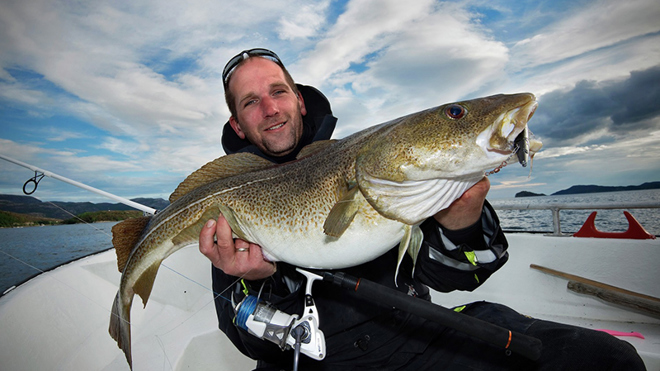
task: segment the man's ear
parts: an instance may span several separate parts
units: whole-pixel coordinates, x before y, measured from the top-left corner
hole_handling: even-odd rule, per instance
[[[238,123],[234,117],[232,115],[229,119],[229,123],[232,128],[238,136],[241,139],[245,139],[245,134],[241,129]]]
[[[300,107],[301,115],[304,116],[306,115],[307,111],[306,109],[304,100],[301,93],[299,91],[298,93],[298,98],[300,102]]]

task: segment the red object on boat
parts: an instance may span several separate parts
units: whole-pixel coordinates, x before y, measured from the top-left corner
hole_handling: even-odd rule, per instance
[[[603,232],[596,229],[595,224],[595,220],[597,212],[593,211],[589,216],[579,231],[572,235],[575,237],[584,237],[607,238],[632,239],[656,239],[655,235],[651,234],[643,228],[639,222],[628,212],[624,210],[624,214],[628,221],[629,225],[627,232]]]

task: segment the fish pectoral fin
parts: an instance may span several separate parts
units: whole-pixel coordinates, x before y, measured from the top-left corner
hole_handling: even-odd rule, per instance
[[[152,291],[156,275],[158,271],[161,261],[157,261],[147,268],[137,280],[133,286],[133,291],[141,297],[143,302],[143,306],[147,307],[146,304]]]
[[[115,248],[117,259],[118,269],[120,273],[123,272],[131,252],[138,243],[143,232],[151,218],[152,217],[144,216],[146,217],[141,217],[124,220],[123,222],[119,223],[112,227],[112,243]]]
[[[233,233],[239,238],[246,241],[255,243],[246,232],[245,225],[231,207],[222,204],[218,204],[217,206],[222,214],[224,216],[231,228]]]
[[[359,203],[357,202],[357,198],[360,194],[359,187],[354,186],[333,206],[324,223],[324,234],[335,237],[340,237],[346,230],[352,222],[359,209]]]
[[[316,141],[302,148],[296,157],[296,159],[300,159],[321,151],[333,144],[337,140],[319,140],[321,141]]]
[[[263,158],[251,153],[240,153],[220,157],[208,163],[188,176],[176,189],[169,197],[169,201],[172,203],[189,192],[199,187],[224,178],[273,167],[275,164]]]
[[[207,208],[199,219],[194,223],[186,228],[183,229],[180,233],[173,237],[172,242],[175,246],[181,246],[186,245],[197,242],[199,239],[200,233],[203,228],[205,223],[210,219],[217,220],[220,213],[220,209],[216,204]]]
[[[413,276],[414,274],[414,270],[419,252],[421,248],[423,240],[423,233],[419,225],[406,225],[404,228],[404,236],[401,241],[399,247],[399,251],[396,269],[394,278],[396,287],[398,287],[398,282],[397,282],[400,266],[405,256],[406,252],[413,258]]]

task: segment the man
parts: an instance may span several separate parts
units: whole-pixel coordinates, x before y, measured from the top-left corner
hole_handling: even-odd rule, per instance
[[[343,291],[319,281],[313,291],[327,345],[327,356],[321,363],[301,356],[301,369],[326,370],[395,370],[454,369],[461,370],[580,369],[644,369],[642,361],[631,346],[607,334],[529,318],[501,305],[483,302],[470,304],[461,309],[463,313],[542,340],[544,345],[541,358],[536,363],[505,352],[466,335],[404,312],[365,301],[352,293]],[[328,139],[336,122],[326,98],[314,88],[296,85],[275,53],[265,49],[252,49],[239,54],[229,61],[223,72],[225,95],[232,116],[223,131],[223,146],[227,154],[248,151],[280,164],[292,160],[301,148],[315,140]],[[424,240],[413,277],[411,259],[405,258],[395,286],[394,272],[397,256],[396,248],[371,262],[341,270],[351,275],[364,278],[430,301],[429,286],[439,291],[474,290],[508,260],[507,243],[494,210],[485,200],[490,185],[485,177],[449,207],[423,223]],[[293,357],[291,351],[283,352],[274,344],[263,341],[234,326],[232,306],[228,300],[232,292],[240,297],[245,290],[254,294],[261,291],[261,298],[275,305],[279,310],[291,314],[301,314],[303,307],[303,278],[289,264],[269,262],[263,258],[260,246],[239,239],[233,240],[228,222],[221,215],[217,221],[210,220],[200,234],[200,251],[212,261],[214,291],[221,294],[215,301],[220,328],[241,352],[258,361],[258,370],[290,369]],[[483,258],[478,262],[469,261],[468,255],[477,250]]]

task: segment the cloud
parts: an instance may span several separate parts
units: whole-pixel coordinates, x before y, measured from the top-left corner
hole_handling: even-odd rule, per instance
[[[542,65],[574,57],[644,35],[660,32],[660,8],[655,0],[642,0],[626,2],[615,0],[598,0],[581,9],[576,9],[559,21],[551,24],[531,37],[519,41],[513,46],[512,51],[516,60],[515,64],[521,68],[527,68],[532,65]]]
[[[471,0],[456,2],[433,1],[359,0],[344,1],[256,0],[248,7],[240,0],[193,0],[186,2],[149,0],[76,2],[40,0],[22,1],[0,1],[0,107],[3,111],[2,131],[16,142],[0,144],[21,159],[115,189],[132,196],[139,192],[168,194],[182,177],[222,154],[219,129],[228,117],[219,75],[227,59],[246,47],[266,47],[277,51],[298,81],[319,87],[329,98],[339,122],[334,137],[343,137],[365,127],[441,103],[495,93],[531,91],[540,96],[540,107],[530,126],[545,141],[546,150],[538,155],[536,169],[546,163],[555,166],[568,158],[588,162],[614,154],[623,168],[626,161],[649,163],[647,153],[658,153],[659,143],[645,142],[645,149],[618,147],[618,143],[640,146],[636,140],[658,130],[658,113],[653,102],[658,101],[657,69],[650,68],[660,60],[658,6],[648,0],[625,3],[610,1],[582,2],[558,5],[550,1],[514,3]],[[525,177],[529,170],[507,171],[499,176]],[[576,160],[570,168],[581,174]],[[544,174],[557,174],[554,169],[544,169]],[[88,144],[81,144],[83,138],[92,137]]]
[[[626,80],[611,80],[599,82],[582,80],[568,91],[554,91],[539,97],[540,105],[531,124],[533,131],[545,141],[547,146],[580,145],[588,142],[611,141],[622,136],[660,128],[657,118],[660,114],[660,106],[656,103],[660,101],[660,65],[641,71],[632,71]]]
[[[319,31],[325,24],[326,14],[330,1],[324,1],[307,3],[296,9],[291,13],[281,16],[279,22],[281,27],[278,33],[279,38],[283,40],[299,41],[299,39],[306,39],[316,36]]]
[[[414,2],[359,0],[348,3],[346,10],[318,43],[290,68],[295,79],[303,83],[317,86],[329,97],[337,114],[341,119],[338,129],[339,136],[422,109],[464,98],[485,85],[502,78],[508,58],[508,51],[504,44],[493,39],[478,21],[478,14],[463,9],[459,4],[443,2],[421,1]]]

